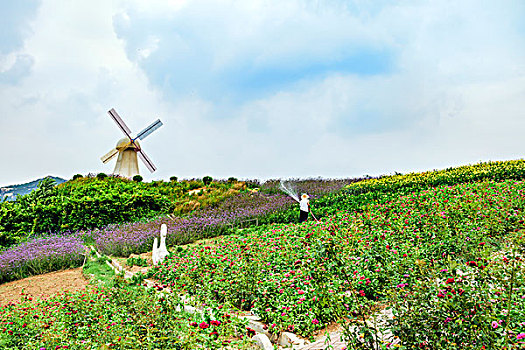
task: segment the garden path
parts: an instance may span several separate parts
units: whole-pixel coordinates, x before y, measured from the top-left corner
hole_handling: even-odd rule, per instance
[[[10,282],[0,285],[0,305],[4,305],[10,302],[16,302],[21,300],[23,296],[22,292],[26,295],[33,298],[40,298],[47,297],[66,290],[71,292],[83,289],[90,283],[85,279],[82,273],[82,268],[77,268],[49,273],[41,275],[33,276],[20,280]]]

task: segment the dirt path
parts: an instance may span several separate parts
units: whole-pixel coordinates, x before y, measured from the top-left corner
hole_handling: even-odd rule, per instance
[[[52,295],[65,290],[70,291],[74,291],[82,289],[88,285],[88,281],[82,276],[82,268],[76,268],[67,270],[54,272],[46,274],[30,277],[20,280],[10,282],[0,285],[0,305],[4,305],[10,302],[15,302],[20,300],[22,291],[26,294],[34,298],[45,297]]]

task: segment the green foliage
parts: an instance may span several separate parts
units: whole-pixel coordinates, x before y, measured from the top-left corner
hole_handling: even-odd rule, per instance
[[[126,260],[126,264],[131,267],[135,266],[146,267],[148,266],[147,261],[146,259],[139,257],[131,257]]]
[[[184,184],[183,185],[185,190],[192,190],[197,189],[203,186],[204,185],[202,181],[196,180],[191,180],[184,182]]]
[[[38,189],[27,195],[18,197],[16,201],[0,203],[0,244],[5,247],[20,242],[22,238],[32,234],[38,234],[48,232],[73,231],[101,227],[110,224],[134,221],[144,218],[157,216],[161,213],[170,212],[173,207],[173,197],[181,195],[181,190],[168,186],[157,188],[141,183],[132,182],[116,178],[107,178],[103,181],[87,178],[81,178],[54,187],[50,181],[45,180],[40,183]]]
[[[238,179],[234,177],[229,177],[227,181],[230,183],[233,183],[238,181]]]
[[[133,181],[137,182],[141,182],[143,181],[143,177],[142,176],[137,174],[138,175],[133,176]]]
[[[177,176],[171,176],[170,179],[171,182],[177,182],[178,178]]]
[[[204,176],[202,180],[205,186],[209,185],[213,180],[211,176]]]
[[[107,174],[103,173],[99,173],[96,175],[97,179],[102,180],[108,177]]]
[[[178,182],[170,182],[156,181],[149,183],[130,181],[124,178],[108,177],[103,181],[90,177],[83,177],[53,187],[52,179],[44,179],[36,190],[27,195],[17,197],[16,201],[0,202],[0,250],[22,242],[35,235],[100,228],[110,224],[117,224],[151,219],[166,214],[182,215],[195,209],[218,203],[226,197],[239,193],[234,184],[213,182],[202,196],[186,196],[188,190],[202,187],[203,183],[198,180],[186,180]]]
[[[84,177],[80,174],[75,174],[72,179],[73,180],[79,179]]]

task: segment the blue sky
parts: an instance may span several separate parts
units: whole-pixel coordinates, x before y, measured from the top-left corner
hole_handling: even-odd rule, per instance
[[[114,107],[135,133],[159,117],[165,125],[141,144],[159,169],[154,175],[141,168],[146,179],[188,178],[209,175],[220,178],[331,177],[349,177],[435,169],[481,161],[523,158],[525,122],[525,3],[521,1],[325,1],[307,0],[224,1],[147,0],[71,2],[42,0],[1,2],[0,9],[4,19],[0,25],[0,144],[3,150],[0,186],[22,182],[50,174],[67,178],[77,173],[112,172],[114,164],[103,165],[98,158],[110,150],[122,135],[105,112]]]

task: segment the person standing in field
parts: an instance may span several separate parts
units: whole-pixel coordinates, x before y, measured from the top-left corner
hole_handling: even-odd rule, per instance
[[[305,193],[301,194],[301,199],[299,203],[300,205],[300,212],[299,223],[301,223],[305,221],[307,221],[309,212],[310,212],[309,196]]]

